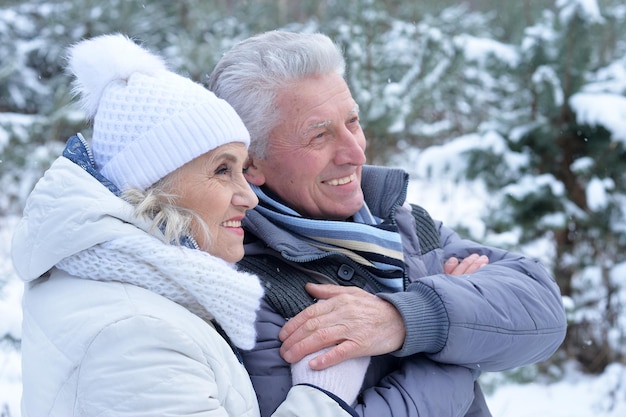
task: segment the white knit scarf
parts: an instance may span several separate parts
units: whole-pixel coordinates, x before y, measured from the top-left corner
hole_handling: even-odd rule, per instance
[[[56,265],[60,269],[81,278],[102,281],[114,281],[132,284],[147,289],[183,306],[193,313],[207,321],[215,319],[236,346],[243,349],[251,349],[255,343],[255,334],[254,323],[263,293],[262,287],[256,276],[235,270],[232,265],[221,259],[202,251],[179,246],[168,245],[145,233],[118,238],[84,250],[64,259]]]

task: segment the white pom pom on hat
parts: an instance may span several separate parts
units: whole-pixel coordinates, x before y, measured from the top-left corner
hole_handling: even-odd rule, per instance
[[[93,121],[92,147],[97,169],[120,189],[137,188],[144,190],[168,174],[197,157],[222,145],[233,142],[241,142],[248,146],[250,139],[249,134],[242,121],[231,106],[201,85],[167,70],[164,60],[143,48],[123,34],[104,35],[80,42],[70,47],[68,57],[68,69],[74,76],[73,90],[87,114]]]

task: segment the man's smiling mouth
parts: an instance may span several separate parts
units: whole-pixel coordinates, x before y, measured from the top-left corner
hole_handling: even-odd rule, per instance
[[[324,182],[328,185],[334,186],[343,185],[351,182],[355,180],[356,180],[356,174],[351,174],[350,176],[342,178],[336,179],[334,179]]]

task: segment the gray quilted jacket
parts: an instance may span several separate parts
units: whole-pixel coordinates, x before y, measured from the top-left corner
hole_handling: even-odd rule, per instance
[[[244,361],[258,396],[262,415],[267,417],[283,401],[291,385],[290,366],[280,357],[278,332],[287,320],[314,301],[302,288],[307,281],[359,286],[393,303],[405,319],[406,337],[403,347],[397,352],[372,358],[355,410],[360,416],[483,417],[491,415],[476,379],[481,371],[500,371],[546,360],[555,352],[565,337],[566,319],[559,288],[548,272],[537,262],[520,255],[462,239],[454,232],[431,218],[425,210],[405,203],[408,176],[403,170],[366,166],[363,170],[362,185],[367,205],[376,216],[394,221],[403,237],[405,261],[405,290],[401,292],[382,292],[372,274],[341,254],[321,252],[280,229],[256,211],[249,211],[245,226],[250,239],[246,244],[246,255],[239,265],[242,269],[257,273],[265,285],[266,293],[257,322],[257,345],[252,351],[244,352]],[[450,257],[463,258],[473,253],[488,255],[490,263],[472,275],[450,276],[443,273],[443,262]]]

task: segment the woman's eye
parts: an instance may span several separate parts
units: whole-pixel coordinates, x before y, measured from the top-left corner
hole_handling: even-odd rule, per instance
[[[230,172],[230,168],[229,167],[224,165],[225,166],[221,166],[215,170],[215,174],[218,175],[222,175],[226,174]]]

